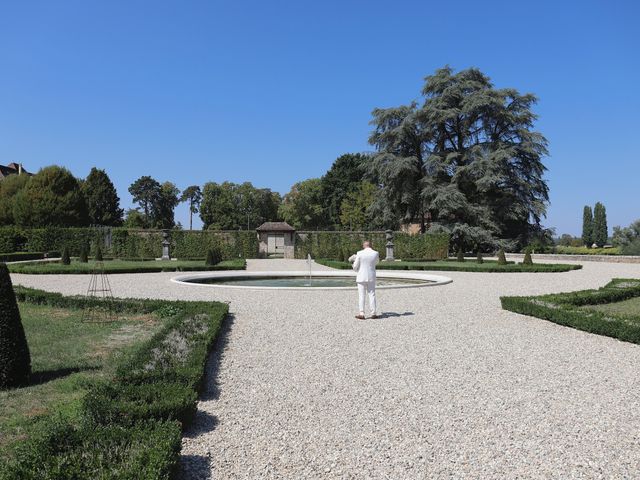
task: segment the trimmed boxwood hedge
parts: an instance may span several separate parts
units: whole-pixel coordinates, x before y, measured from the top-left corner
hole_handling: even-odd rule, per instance
[[[216,302],[196,302],[137,299],[114,299],[113,306],[116,312],[153,313],[168,318],[162,328],[150,339],[119,360],[114,378],[109,381],[96,381],[83,399],[80,419],[52,418],[42,426],[42,432],[25,441],[18,447],[16,460],[0,469],[0,478],[51,479],[107,478],[114,479],[168,479],[176,470],[180,448],[180,431],[192,419],[196,409],[197,394],[202,384],[206,360],[228,310],[228,305]],[[98,299],[78,296],[73,297],[22,287],[16,287],[16,297],[22,301],[59,307],[81,309],[98,304]]]
[[[502,308],[513,312],[535,317],[588,332],[611,337],[625,341],[640,344],[640,315],[635,316],[623,315],[580,308],[585,306],[606,304],[621,301],[640,296],[640,280],[634,279],[616,279],[600,289],[538,296],[518,297],[501,297]]]
[[[203,262],[197,263],[186,264],[180,261],[159,261],[155,263],[144,261],[137,261],[132,265],[105,262],[104,265],[105,273],[143,273],[166,272],[199,271],[242,270],[246,269],[246,261],[243,259],[235,259],[233,260],[226,260],[217,265],[207,265]],[[9,269],[12,273],[35,274],[91,274],[95,270],[88,264],[79,262],[68,265],[57,263],[34,263],[14,264],[8,265]]]
[[[43,427],[41,433],[18,447],[18,462],[10,463],[0,470],[0,480],[78,480],[82,479],[141,480],[169,480],[176,471],[181,447],[181,434],[180,425],[176,422],[148,422],[126,427],[118,425],[101,426],[86,422],[79,426],[72,424],[62,418],[49,420]]]
[[[567,272],[572,270],[581,269],[582,265],[564,264],[543,264],[543,263],[528,265],[509,263],[505,265],[500,265],[495,261],[485,260],[482,264],[475,262],[442,261],[436,262],[398,262],[379,263],[375,268],[379,270],[415,270],[438,271],[455,271],[489,273],[552,273]],[[341,261],[324,259],[314,259],[318,263],[330,267],[338,269],[352,269],[351,263]]]
[[[56,258],[61,256],[60,252],[14,252],[12,253],[6,253],[0,254],[0,262],[11,262],[22,261],[39,260],[47,258]]]

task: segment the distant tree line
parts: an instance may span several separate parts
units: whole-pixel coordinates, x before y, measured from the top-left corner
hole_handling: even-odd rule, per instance
[[[374,149],[371,154],[349,153],[338,157],[324,175],[295,183],[283,197],[267,188],[257,188],[250,183],[208,182],[202,186],[192,185],[181,191],[171,181],[162,183],[148,175],[140,177],[128,187],[136,207],[123,213],[113,184],[103,170],[93,169],[86,179],[78,180],[62,167],[47,167],[33,177],[15,176],[0,182],[0,222],[29,226],[102,224],[146,228],[177,228],[173,212],[180,202],[188,202],[191,228],[193,215],[199,214],[205,229],[254,229],[265,221],[285,220],[297,229],[342,230],[396,229],[408,223],[417,224],[421,231],[448,232],[456,249],[487,250],[499,247],[514,248],[551,241],[552,230],[543,228],[542,222],[548,203],[548,191],[542,159],[547,155],[547,140],[534,129],[536,96],[508,88],[496,88],[485,74],[474,68],[456,72],[447,66],[426,77],[420,102],[372,111],[370,142]],[[606,213],[597,206],[585,238],[598,244],[606,241]]]

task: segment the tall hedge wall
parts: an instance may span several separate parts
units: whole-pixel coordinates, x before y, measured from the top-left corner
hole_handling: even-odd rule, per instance
[[[120,258],[156,258],[162,255],[162,232],[157,230],[131,230],[123,228],[111,228],[111,245],[106,244],[105,233],[89,228],[38,228],[0,227],[0,253],[61,251],[66,246],[71,256],[79,256],[84,245],[90,244],[93,251],[98,243],[102,246],[103,255]],[[176,230],[171,232],[171,256],[179,258],[204,258],[208,250],[216,246],[220,248],[225,259],[258,257],[258,240],[255,231],[196,231]],[[385,252],[385,233],[381,231],[371,232],[302,232],[297,233],[295,253],[296,258],[305,258],[309,253],[314,258],[326,258],[344,260],[361,248],[363,239],[369,239],[384,258]],[[405,259],[436,260],[448,257],[449,237],[443,234],[412,235],[396,232],[394,238],[396,258]]]
[[[381,231],[373,232],[302,232],[297,233],[295,252],[296,258],[306,258],[309,253],[314,258],[324,258],[340,260],[346,260],[354,253],[362,248],[362,243],[365,239],[372,242],[372,247],[381,253],[381,259],[386,257],[386,240],[385,233]],[[445,234],[434,234],[412,235],[394,232],[394,257],[399,259],[437,260],[447,258],[449,247],[449,236]]]

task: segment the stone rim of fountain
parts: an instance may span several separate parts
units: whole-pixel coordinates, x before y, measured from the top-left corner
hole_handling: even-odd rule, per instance
[[[234,280],[240,278],[293,277],[308,278],[308,272],[300,271],[263,271],[259,272],[233,271],[213,271],[190,274],[184,274],[171,278],[171,282],[183,285],[211,288],[226,289],[257,290],[279,291],[286,290],[298,291],[303,290],[311,291],[328,290],[353,290],[357,288],[355,281],[355,272],[345,271],[322,271],[320,277],[353,278],[353,286],[322,287],[302,286],[295,287],[283,286],[276,287],[268,286],[248,286],[217,284],[194,283],[193,280],[209,278]],[[378,271],[376,276],[380,279],[390,279],[415,280],[422,283],[406,283],[391,285],[379,285],[376,289],[421,288],[439,286],[452,283],[452,279],[445,276],[417,272],[399,271]]]

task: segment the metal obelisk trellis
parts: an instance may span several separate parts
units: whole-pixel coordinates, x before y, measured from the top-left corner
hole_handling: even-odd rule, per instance
[[[103,260],[96,260],[91,271],[87,291],[88,302],[83,312],[82,322],[101,323],[112,322],[117,320],[114,309],[113,296],[108,276],[105,272]],[[95,241],[104,243],[106,248],[110,247],[111,234],[110,227],[94,226],[95,232]]]

